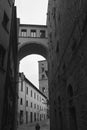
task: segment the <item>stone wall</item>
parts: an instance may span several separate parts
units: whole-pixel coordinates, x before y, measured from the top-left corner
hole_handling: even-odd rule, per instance
[[[8,0],[1,0],[0,3],[0,128],[1,130],[2,120],[3,106],[4,102],[5,84],[6,76],[7,68],[8,52],[9,45],[10,31],[11,22],[12,8],[13,1],[11,0],[6,1]]]
[[[87,1],[85,0],[49,0],[48,7],[48,16],[47,21],[48,29],[49,49],[49,60],[48,64],[49,68],[49,86],[50,102],[50,106],[51,130],[86,130],[87,128],[87,86],[87,35]]]

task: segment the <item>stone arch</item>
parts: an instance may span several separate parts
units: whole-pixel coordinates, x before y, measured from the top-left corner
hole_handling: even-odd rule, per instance
[[[19,44],[18,49],[18,59],[19,61],[26,56],[32,54],[38,54],[44,57],[44,59],[45,57],[47,61],[48,59],[48,47],[43,45],[39,43],[34,42],[28,43],[30,42],[27,43]]]

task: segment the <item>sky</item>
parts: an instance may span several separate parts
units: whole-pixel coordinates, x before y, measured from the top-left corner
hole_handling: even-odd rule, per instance
[[[20,23],[23,24],[33,24],[42,25],[46,25],[47,10],[48,0],[15,0],[15,4],[17,7],[17,18],[20,18]],[[27,79],[29,79],[38,89],[39,85],[39,77],[38,73],[39,75],[38,65],[38,61],[43,60],[45,60],[44,57],[43,57],[39,55],[29,55],[27,56],[20,61],[20,65],[19,70],[20,72],[24,72],[25,75]]]
[[[39,87],[39,71],[38,66],[39,68],[38,63],[38,61],[43,60],[45,60],[45,58],[39,55],[33,55],[35,54],[27,56],[20,61],[20,65],[19,70],[20,72],[24,72],[25,75],[28,80],[29,78],[29,81],[33,83],[38,89]]]
[[[15,0],[15,4],[17,7],[17,17],[21,18],[20,19],[20,22],[26,24],[37,24],[46,25],[47,10],[48,0]]]

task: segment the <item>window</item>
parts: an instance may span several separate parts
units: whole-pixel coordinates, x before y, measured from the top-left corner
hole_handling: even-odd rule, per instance
[[[0,67],[3,67],[4,63],[4,60],[6,51],[2,45],[0,45]]]
[[[31,109],[33,106],[31,101],[31,103]]]
[[[24,111],[20,110],[20,124],[23,124],[23,112]]]
[[[33,114],[34,113],[30,112],[30,122],[34,121],[33,120]]]
[[[57,41],[56,51],[58,54],[59,50],[59,41]]]
[[[37,101],[39,97],[38,96],[37,94]]]
[[[37,113],[37,119],[39,122],[39,113]]]
[[[24,104],[23,103],[23,99],[21,97],[20,99],[20,105]]]
[[[40,68],[42,69],[42,72],[44,72],[44,67]]]
[[[37,109],[39,110],[39,105],[37,105]]]
[[[28,111],[26,111],[26,125],[28,122]]]
[[[36,30],[31,30],[31,37],[36,37]]]
[[[26,87],[26,94],[28,94],[28,87]]]
[[[48,72],[49,71],[45,70],[45,73],[48,78]]]
[[[23,85],[21,85],[21,91],[23,91]]]
[[[36,113],[34,111],[34,121],[36,121]]]
[[[34,104],[34,108],[36,108],[36,104]]]
[[[2,23],[3,27],[6,31],[8,34],[8,25],[9,19],[5,11],[4,10],[4,14]]]
[[[26,29],[22,29],[21,32],[21,36],[26,37],[27,35],[27,30]]]
[[[28,100],[26,100],[26,106],[28,106]]]
[[[45,87],[42,87],[42,92],[45,92]]]
[[[36,93],[34,93],[34,100],[36,97]]]
[[[46,78],[45,77],[43,73],[42,75],[42,79]]]
[[[40,30],[40,36],[41,38],[45,38],[45,30]]]
[[[32,96],[32,89],[31,91],[31,98]]]
[[[21,91],[23,91],[23,81],[21,79]]]

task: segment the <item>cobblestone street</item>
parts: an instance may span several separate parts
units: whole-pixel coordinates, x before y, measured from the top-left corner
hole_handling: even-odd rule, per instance
[[[30,124],[18,126],[18,129],[16,130],[35,130],[35,125],[36,123],[32,124]],[[50,125],[49,120],[45,120],[45,121],[39,123],[40,125],[40,130],[50,130]]]

